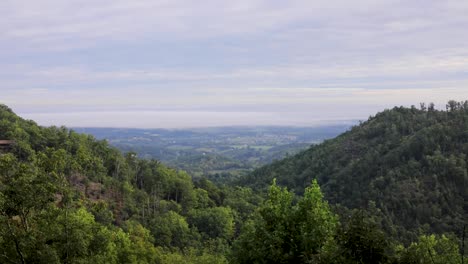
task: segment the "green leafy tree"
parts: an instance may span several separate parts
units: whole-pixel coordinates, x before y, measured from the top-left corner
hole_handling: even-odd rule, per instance
[[[46,217],[46,213],[53,205],[58,185],[56,175],[46,174],[37,169],[31,164],[24,163],[18,160],[12,154],[0,155],[0,191],[1,195],[0,222],[0,233],[2,238],[0,241],[3,253],[0,257],[5,262],[16,262],[25,263],[37,258],[40,259],[46,259],[55,258],[52,256],[38,256],[37,251],[33,248],[45,248],[46,244],[41,233],[39,222]]]
[[[232,210],[230,208],[222,207],[214,207],[212,208],[200,209],[192,210],[189,215],[188,220],[191,225],[195,226],[200,233],[207,239],[212,238],[210,239],[220,238],[228,240],[233,237],[234,229],[234,219]]]
[[[345,220],[343,224],[338,228],[337,237],[337,242],[338,246],[335,252],[333,252],[333,258],[335,263],[367,263],[371,264],[384,263],[388,263],[392,260],[388,251],[391,244],[385,234],[376,223],[372,221],[372,217],[365,211],[361,210],[357,210],[352,213],[349,219]]]
[[[258,210],[253,219],[245,225],[243,230],[233,249],[233,261],[239,263],[296,263],[319,262],[325,257],[334,246],[333,238],[338,218],[333,214],[325,201],[316,181],[313,182],[311,187],[306,189],[306,195],[299,201],[297,205],[293,205],[293,194],[286,189],[278,187],[275,180],[269,189],[268,198]]]
[[[461,264],[461,257],[458,244],[456,240],[444,235],[439,236],[435,235],[424,235],[420,237],[418,242],[411,243],[409,247],[405,249],[400,245],[397,249],[399,252],[399,260],[401,263],[416,264],[422,263],[443,264]]]
[[[128,221],[123,225],[127,232],[125,233],[120,230],[117,230],[118,239],[116,239],[116,244],[118,251],[118,255],[119,263],[156,263],[158,256],[158,250],[153,246],[154,238],[151,236],[150,231],[137,222],[132,221]]]
[[[335,243],[333,240],[334,235],[335,235],[338,222],[338,217],[333,213],[331,211],[328,204],[325,200],[318,184],[316,180],[314,179],[311,186],[306,188],[303,197],[297,205],[294,218],[295,222],[299,223],[297,236],[300,242],[300,246],[298,250],[302,256],[302,261],[307,262],[317,262],[324,257],[320,255],[328,254],[333,248]]]
[[[186,220],[184,217],[172,211],[166,213],[156,217],[150,220],[149,225],[149,229],[155,240],[155,245],[169,248],[173,247],[182,249],[190,245],[190,241],[192,237],[192,233]]]

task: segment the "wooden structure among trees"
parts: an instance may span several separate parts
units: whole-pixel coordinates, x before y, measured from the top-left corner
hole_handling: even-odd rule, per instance
[[[6,152],[10,150],[15,143],[15,141],[13,140],[0,140],[0,152]]]

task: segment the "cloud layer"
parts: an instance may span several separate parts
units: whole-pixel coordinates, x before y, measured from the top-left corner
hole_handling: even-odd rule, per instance
[[[87,125],[176,127],[250,124],[305,125],[325,120],[363,119],[386,107],[432,101],[442,106],[449,99],[468,100],[468,2],[463,0],[433,1],[372,1],[368,0],[346,1],[331,0],[325,1],[263,1],[259,0],[219,1],[144,0],[136,1],[115,0],[111,1],[8,0],[0,2],[0,100],[19,112],[44,124],[83,126]],[[152,119],[168,122],[146,122]]]

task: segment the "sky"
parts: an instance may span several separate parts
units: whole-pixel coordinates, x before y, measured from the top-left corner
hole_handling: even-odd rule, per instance
[[[0,103],[6,104],[18,114],[42,125],[113,127],[169,128],[245,125],[279,125],[308,126],[352,120],[364,120],[382,110],[396,106],[418,106],[420,102],[433,102],[442,109],[448,100],[468,100],[468,0],[385,1],[373,0],[280,0],[193,1],[172,0],[1,0],[0,8]]]

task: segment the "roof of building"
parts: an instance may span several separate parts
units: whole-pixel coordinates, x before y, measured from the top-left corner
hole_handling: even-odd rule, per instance
[[[11,145],[15,143],[15,141],[13,140],[0,140],[0,145]]]

